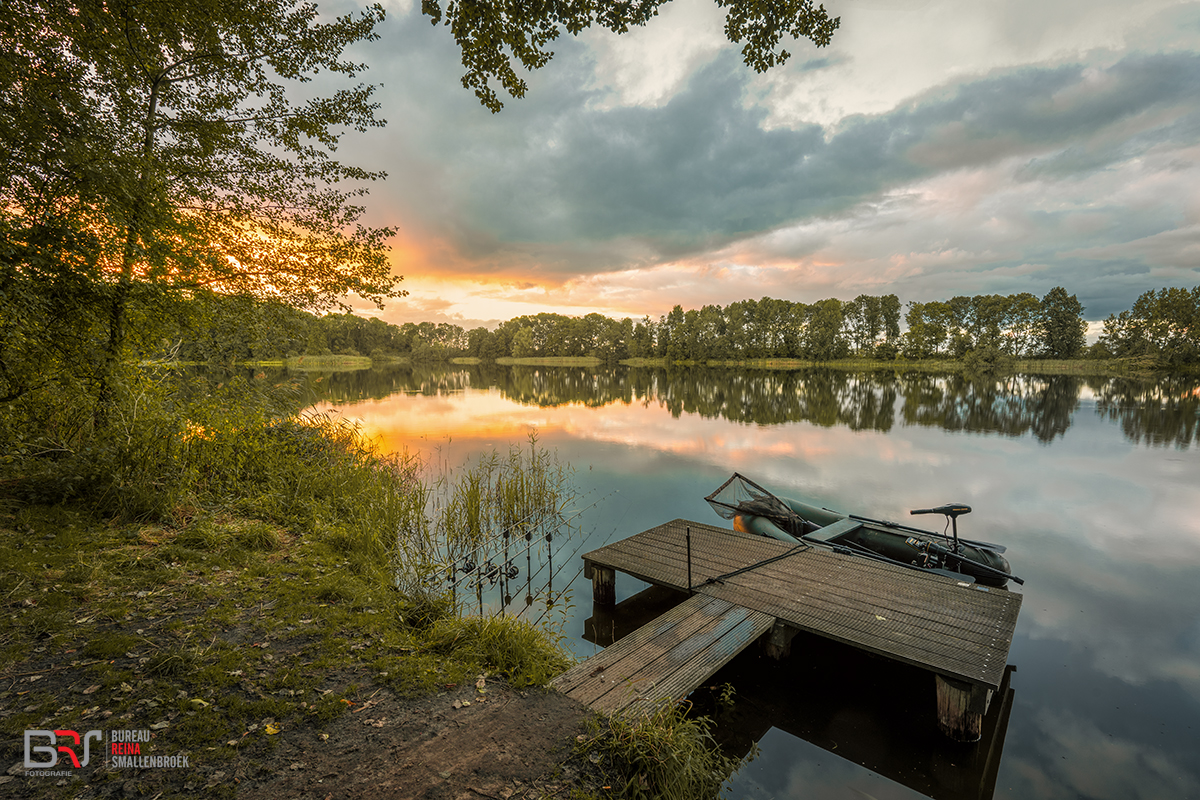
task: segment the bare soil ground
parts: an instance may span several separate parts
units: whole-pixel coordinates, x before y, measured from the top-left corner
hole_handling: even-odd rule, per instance
[[[566,797],[577,791],[602,797],[609,794],[600,770],[570,751],[576,737],[586,735],[587,708],[554,690],[536,688],[520,692],[502,683],[488,681],[484,695],[473,685],[455,687],[445,693],[415,700],[398,698],[385,687],[329,723],[281,724],[279,733],[260,737],[263,747],[247,748],[247,756],[209,763],[202,753],[190,753],[187,769],[108,769],[96,759],[79,770],[67,765],[70,777],[39,777],[23,767],[23,741],[6,737],[0,751],[6,771],[0,778],[0,796],[15,798],[69,797],[86,798],[158,798],[179,797],[312,798],[316,800],[385,800],[400,799],[458,800]],[[152,742],[142,746],[142,753],[172,755],[179,750]]]
[[[238,795],[250,797],[313,798],[317,800],[415,798],[470,800],[481,798],[528,798],[561,795],[583,782],[588,764],[570,764],[570,747],[575,737],[585,733],[586,708],[554,690],[535,689],[519,693],[506,686],[495,687],[482,697],[470,687],[414,702],[403,702],[382,694],[328,725],[326,742],[305,731],[281,739],[272,760],[272,769],[244,777]],[[469,701],[470,705],[455,708],[455,702]]]

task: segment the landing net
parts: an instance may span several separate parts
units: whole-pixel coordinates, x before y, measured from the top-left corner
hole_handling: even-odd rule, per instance
[[[785,531],[797,538],[820,527],[807,521],[769,491],[738,473],[734,473],[731,478],[709,495],[705,499],[721,518],[733,520],[738,516],[756,516],[765,517]]]

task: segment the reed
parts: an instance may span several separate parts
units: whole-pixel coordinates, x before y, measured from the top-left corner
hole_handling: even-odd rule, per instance
[[[512,445],[504,456],[494,451],[476,456],[474,460],[457,470],[444,465],[429,475],[425,488],[429,503],[431,526],[426,542],[429,548],[425,555],[432,571],[453,576],[461,563],[468,578],[452,579],[455,584],[473,581],[478,594],[482,577],[474,573],[477,566],[511,548],[513,552],[527,550],[543,542],[549,543],[563,530],[569,530],[572,519],[568,510],[578,496],[571,468],[560,463],[554,454],[539,446],[536,434],[530,434],[526,446]]]

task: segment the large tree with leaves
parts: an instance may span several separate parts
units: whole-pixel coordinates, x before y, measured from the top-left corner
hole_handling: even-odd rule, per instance
[[[472,89],[486,107],[497,113],[503,106],[491,82],[496,81],[513,97],[523,97],[528,87],[514,67],[514,61],[528,71],[544,67],[554,54],[548,47],[565,30],[575,36],[594,24],[619,34],[649,22],[667,0],[601,0],[597,2],[556,2],[512,0],[446,0],[422,0],[422,10],[436,26],[440,21],[449,27],[460,49],[466,73],[461,77],[464,88]],[[841,19],[829,17],[822,4],[814,7],[813,0],[717,0],[718,5],[728,9],[724,33],[731,42],[743,44],[742,52],[745,63],[760,73],[789,59],[791,53],[779,47],[784,36],[809,39],[819,47],[828,44]]]
[[[1075,295],[1068,295],[1064,287],[1054,287],[1041,299],[1041,314],[1040,325],[1042,353],[1046,358],[1065,359],[1075,358],[1081,355],[1086,344],[1086,323],[1082,317],[1084,308]]]
[[[325,92],[293,88],[320,73],[352,79],[366,67],[342,56],[349,44],[372,37],[384,11],[378,6],[340,18],[323,18],[311,3],[281,0],[7,0],[0,24],[0,179],[0,303],[19,296],[41,304],[22,322],[54,333],[56,316],[76,314],[85,328],[60,343],[62,352],[85,341],[101,399],[133,333],[153,320],[154,309],[197,290],[280,299],[295,307],[324,308],[353,293],[376,302],[401,294],[387,258],[388,229],[363,227],[357,199],[380,174],[334,159],[341,132],[380,125],[370,85],[357,84]],[[12,330],[11,306],[6,309],[0,359],[37,356],[28,339]],[[38,382],[12,371],[0,396],[14,396]]]

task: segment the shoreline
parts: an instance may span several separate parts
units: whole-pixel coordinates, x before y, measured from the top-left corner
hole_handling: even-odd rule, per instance
[[[993,375],[1030,374],[1037,375],[1126,376],[1137,377],[1161,374],[1188,374],[1200,371],[1196,365],[1165,365],[1152,356],[1114,359],[1021,359],[986,370],[972,371],[963,359],[923,359],[913,360],[843,359],[825,362],[783,358],[697,361],[681,360],[670,362],[665,358],[633,358],[616,361],[615,365],[637,369],[706,368],[790,371],[819,368],[851,372],[917,372]],[[241,362],[242,366],[265,367],[282,367],[295,371],[354,371],[392,364],[413,364],[410,358],[400,356],[383,358],[376,357],[327,355],[295,357],[287,359]],[[490,361],[475,357],[460,356],[441,361],[424,363],[460,366],[475,366],[491,363],[502,366],[567,367],[602,367],[608,362],[595,356],[528,358],[503,357]]]

